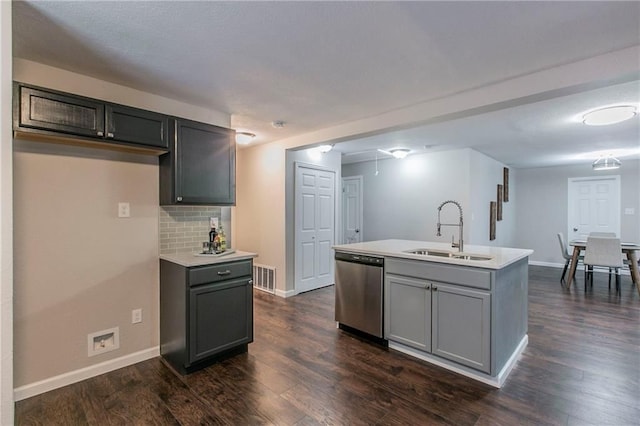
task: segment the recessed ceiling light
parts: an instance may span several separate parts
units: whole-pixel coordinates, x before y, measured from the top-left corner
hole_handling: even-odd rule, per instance
[[[238,144],[245,145],[251,143],[251,142],[256,136],[255,134],[247,132],[236,132],[236,141]]]
[[[626,105],[628,106],[616,106],[603,108],[586,113],[583,117],[583,123],[589,125],[595,126],[615,124],[629,119],[635,116],[637,112],[635,107]]]

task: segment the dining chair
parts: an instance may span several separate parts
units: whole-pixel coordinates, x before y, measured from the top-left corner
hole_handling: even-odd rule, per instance
[[[609,289],[611,282],[611,272],[615,269],[616,279],[616,291],[620,291],[620,269],[623,265],[621,254],[621,243],[619,238],[611,238],[593,237],[589,236],[587,240],[584,259],[583,262],[585,266],[585,292],[587,288],[587,280],[593,287],[593,267],[604,267],[609,269]]]
[[[557,234],[558,239],[561,249],[562,255],[565,260],[565,263],[560,282],[564,282],[564,280],[568,267],[570,264],[572,257],[567,250],[567,246],[565,242],[564,237],[562,233]],[[583,256],[581,254],[578,259],[578,263],[583,260]],[[575,269],[574,274],[573,278],[575,278]]]

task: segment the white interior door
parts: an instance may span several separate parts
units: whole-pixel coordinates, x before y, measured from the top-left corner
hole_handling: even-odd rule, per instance
[[[620,237],[620,176],[606,176],[601,178],[570,178],[568,184],[568,240],[579,239],[586,240],[590,232],[613,232]]]
[[[361,176],[342,178],[342,206],[343,242],[347,244],[362,242],[363,234],[362,226],[363,220],[363,177]]]
[[[335,228],[335,172],[308,167],[296,164],[295,187],[295,288],[298,293],[334,284],[334,266],[332,246],[334,242]]]

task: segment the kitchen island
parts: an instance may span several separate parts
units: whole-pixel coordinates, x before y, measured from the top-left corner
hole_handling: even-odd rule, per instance
[[[502,385],[528,342],[527,327],[528,257],[533,250],[467,245],[463,253],[459,253],[448,244],[443,243],[403,240],[384,240],[333,246],[336,252],[384,258],[383,313],[384,338],[391,348],[497,387]]]

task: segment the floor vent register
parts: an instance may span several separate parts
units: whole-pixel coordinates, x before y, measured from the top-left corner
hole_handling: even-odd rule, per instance
[[[254,287],[263,291],[274,294],[275,293],[276,271],[275,267],[258,264],[254,263],[253,268],[253,283]]]

